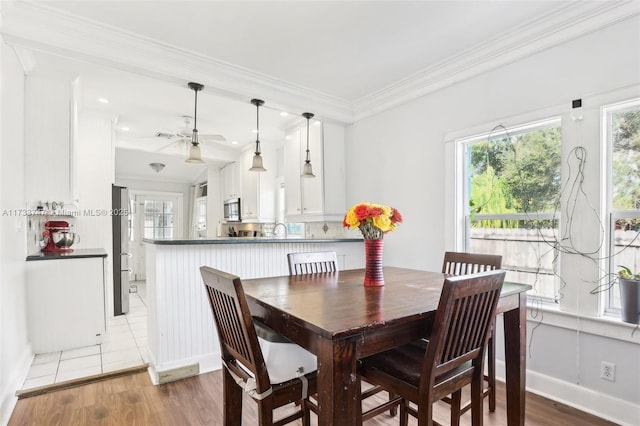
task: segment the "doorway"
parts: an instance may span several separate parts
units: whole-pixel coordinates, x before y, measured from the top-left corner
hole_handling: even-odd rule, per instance
[[[132,281],[146,281],[146,263],[144,239],[182,239],[183,203],[183,194],[179,193],[149,192],[138,192],[132,194],[134,207],[133,214],[131,238],[132,270]]]

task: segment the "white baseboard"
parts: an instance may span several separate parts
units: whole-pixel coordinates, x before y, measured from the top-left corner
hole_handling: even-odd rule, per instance
[[[188,367],[194,364],[199,364],[199,374],[201,374],[217,370],[222,368],[221,357],[220,352],[215,352],[187,359],[183,359],[179,361],[168,363],[158,366],[150,356],[149,361],[149,366],[148,370],[151,380],[154,385],[160,384],[160,374],[165,371],[173,370]]]
[[[625,426],[637,426],[640,418],[640,405],[635,404],[585,387],[533,371],[527,369],[526,382],[526,390],[531,392],[604,419]],[[496,360],[496,377],[504,382],[504,361]]]
[[[8,380],[2,390],[0,397],[0,425],[7,425],[17,402],[17,398],[15,394],[17,390],[21,389],[28,374],[34,355],[30,345],[26,345],[19,359],[18,365],[12,370],[8,376]]]

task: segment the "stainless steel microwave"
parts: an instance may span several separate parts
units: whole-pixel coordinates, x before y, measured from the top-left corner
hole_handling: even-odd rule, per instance
[[[232,198],[224,201],[224,220],[227,222],[240,222],[240,198]]]

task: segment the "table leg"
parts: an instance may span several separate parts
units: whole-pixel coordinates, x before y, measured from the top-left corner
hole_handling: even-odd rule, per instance
[[[318,356],[318,395],[319,413],[318,426],[345,425],[362,425],[360,401],[360,384],[357,378],[357,366],[356,343],[350,340],[336,340],[322,339],[319,345]]]
[[[510,426],[523,426],[525,417],[526,369],[526,293],[522,292],[519,296],[519,301],[518,308],[506,311],[503,313],[505,340],[506,388],[507,404],[507,424]]]
[[[224,426],[241,426],[242,420],[242,403],[243,393],[241,389],[237,384],[226,368],[222,367],[223,375],[223,422]]]

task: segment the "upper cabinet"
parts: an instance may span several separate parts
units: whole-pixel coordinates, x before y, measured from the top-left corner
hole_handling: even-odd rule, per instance
[[[309,129],[309,144],[310,158],[315,178],[308,178],[302,177],[303,165],[306,158],[307,134],[306,122],[288,133],[286,138],[284,151],[285,179],[285,213],[289,221],[304,222],[336,220],[342,220],[345,212],[344,150],[344,128],[338,125],[312,120]]]
[[[239,166],[238,162],[234,162],[222,168],[220,173],[221,175],[221,189],[222,199],[224,200],[232,198],[240,198],[241,194],[239,170]]]
[[[253,150],[247,150],[242,154],[240,164],[241,170],[240,170],[242,194],[241,199],[241,218],[243,222],[275,222],[275,191],[276,187],[275,180],[275,172],[276,166],[275,151],[267,150],[262,150],[263,163],[266,170],[265,172],[258,172],[250,171],[254,154]]]
[[[76,149],[75,145],[77,137],[77,81],[68,76],[30,74],[26,77],[25,98],[25,156],[28,160],[25,165],[25,186],[26,198],[29,208],[33,208],[38,201],[54,201],[68,205],[76,201]]]

